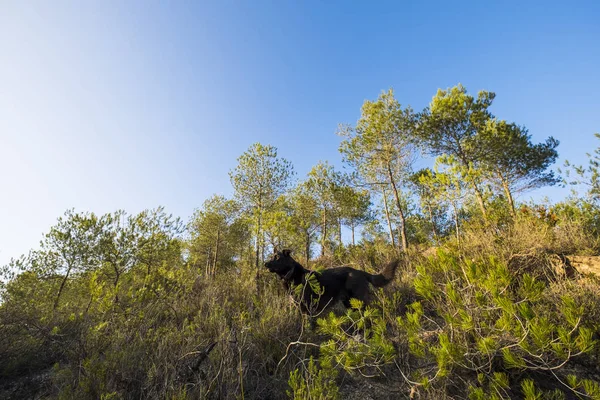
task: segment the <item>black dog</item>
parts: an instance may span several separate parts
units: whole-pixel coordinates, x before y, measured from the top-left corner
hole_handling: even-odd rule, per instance
[[[393,279],[399,260],[394,261],[386,265],[380,274],[375,275],[349,267],[340,267],[328,269],[321,272],[315,272],[306,269],[292,258],[288,249],[275,253],[272,259],[264,264],[270,272],[276,273],[283,281],[287,289],[301,285],[300,304],[302,311],[306,313],[318,313],[326,308],[335,304],[340,300],[346,308],[350,308],[350,298],[360,299],[363,303],[368,303],[369,291],[369,283],[376,287],[383,287]]]

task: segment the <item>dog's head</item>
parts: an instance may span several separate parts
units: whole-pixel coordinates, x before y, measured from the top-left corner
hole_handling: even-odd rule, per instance
[[[291,250],[285,249],[286,250],[276,251],[270,260],[265,263],[265,267],[271,272],[275,273],[285,280],[290,280],[294,274],[299,265],[291,256]]]

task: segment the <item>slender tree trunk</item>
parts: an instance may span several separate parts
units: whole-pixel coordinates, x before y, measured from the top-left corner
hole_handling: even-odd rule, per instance
[[[342,227],[341,218],[338,218],[338,239],[339,245],[341,248],[342,244]]]
[[[53,309],[55,310],[57,309],[59,304],[59,300],[67,280],[69,276],[70,272],[72,268],[70,264],[69,266],[66,273],[66,274],[61,283],[56,299],[55,298]]]
[[[323,208],[322,223],[322,228],[321,249],[321,257],[325,256],[325,248],[327,232],[327,223],[326,212],[326,208]]]
[[[483,218],[487,223],[487,214],[484,200],[483,199],[483,195],[479,187],[476,183],[472,183],[473,188],[475,192],[476,198],[478,202],[479,207],[482,213]]]
[[[389,210],[386,191],[384,187],[382,191],[383,193],[384,206],[385,210],[387,223],[388,225],[389,233],[392,245],[394,248],[396,247],[395,240],[391,223],[390,215]]]
[[[258,273],[259,264],[259,260],[260,254],[259,256],[260,250],[260,215],[257,219],[256,237],[255,252],[255,267]]]
[[[505,179],[502,179],[502,184],[510,207],[511,213],[513,217],[516,216],[516,212],[513,197],[507,182]]]
[[[262,209],[259,207],[257,219],[256,236],[256,249],[255,247],[256,253],[255,261],[256,275],[256,285],[257,293],[261,292],[260,291],[259,280],[259,267],[261,236],[260,237],[261,231],[261,223],[262,223],[261,219]]]
[[[355,246],[355,226],[354,222],[351,222],[351,227],[352,241],[352,245]]]
[[[459,224],[458,213],[457,208],[455,204],[452,204],[454,217],[455,228],[457,240],[458,245],[460,246],[460,237]]]
[[[407,235],[406,230],[406,221],[402,207],[399,195],[393,175],[391,170],[391,166],[388,162],[387,168],[388,166],[388,174],[395,198],[397,207],[399,212],[400,221],[402,226],[400,231],[402,244],[402,250],[405,251],[408,249]]]
[[[114,303],[118,303],[119,302],[118,291],[118,285],[120,277],[120,272],[118,266],[114,265],[113,266],[115,273],[115,277],[114,284],[115,292]]]
[[[211,276],[216,274],[217,264],[219,252],[220,232],[220,228],[217,228],[217,233],[215,245],[215,251],[213,261]]]
[[[310,241],[311,243],[310,236],[311,236],[309,232],[307,230],[306,233],[305,252],[305,266],[308,268],[310,256]]]
[[[431,224],[432,224],[432,229],[436,244],[439,244],[439,238],[437,232],[435,221],[433,217],[433,213],[431,208],[431,204],[428,202],[427,201],[427,206]]]
[[[155,233],[153,229],[153,231],[150,239],[152,244],[151,249],[151,255],[147,260],[146,265],[147,263],[147,275],[145,276],[149,276],[151,272],[151,270],[154,265],[153,260],[154,262],[155,247],[154,242],[155,244]]]
[[[261,246],[261,255],[259,265],[260,265],[264,264],[265,258],[265,254],[266,242],[266,235],[263,231],[263,234]]]
[[[477,201],[484,220],[487,223],[487,214],[483,194],[477,183],[471,179],[470,184],[474,190]],[[458,157],[462,163],[464,168],[470,169],[471,164],[468,158],[466,157],[462,148],[460,147]]]
[[[155,262],[156,247],[154,244],[155,239],[155,235],[153,232],[151,240],[153,244],[152,245],[150,250],[151,252],[151,256],[146,259],[145,260],[147,268],[146,273],[147,278],[151,273],[153,267],[155,267],[154,260]]]
[[[205,274],[208,278],[210,275],[210,262],[212,253],[212,249],[209,247],[207,251],[206,257]]]

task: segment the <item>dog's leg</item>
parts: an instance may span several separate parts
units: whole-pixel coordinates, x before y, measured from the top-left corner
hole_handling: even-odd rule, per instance
[[[354,298],[361,301],[363,310],[368,304],[370,299],[370,289],[368,284],[366,281],[359,279],[354,279],[347,283],[347,290],[349,298]]]
[[[349,309],[351,308],[351,304],[350,299],[352,297],[347,297],[343,299],[342,298],[342,303],[345,307],[345,308]]]

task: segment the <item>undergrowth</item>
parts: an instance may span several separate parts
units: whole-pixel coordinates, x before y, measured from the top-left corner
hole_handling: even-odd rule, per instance
[[[71,273],[66,280],[63,273],[42,266],[48,255],[33,254],[11,265],[18,272],[1,288],[0,325],[0,394],[8,398],[31,397],[71,399],[206,399],[229,398],[258,399],[331,399],[386,398],[529,399],[600,399],[599,371],[600,293],[597,277],[556,272],[567,267],[556,248],[582,247],[582,243],[557,239],[557,225],[549,218],[524,214],[513,226],[496,228],[498,233],[459,244],[451,240],[425,257],[418,252],[406,253],[392,285],[374,292],[369,305],[354,301],[350,310],[338,306],[318,316],[303,316],[275,276],[264,271],[256,275],[248,258],[237,261],[240,268],[230,268],[208,275],[181,256],[181,241],[174,235],[163,235],[152,248],[144,241],[142,258],[121,269],[103,259]],[[355,267],[373,272],[387,259],[397,256],[394,249],[367,242],[341,251],[332,256]],[[38,376],[27,388],[12,389],[8,383]],[[465,230],[465,238],[475,234],[482,227]],[[587,252],[595,246],[593,241],[585,241]],[[321,266],[334,261],[321,259]]]

